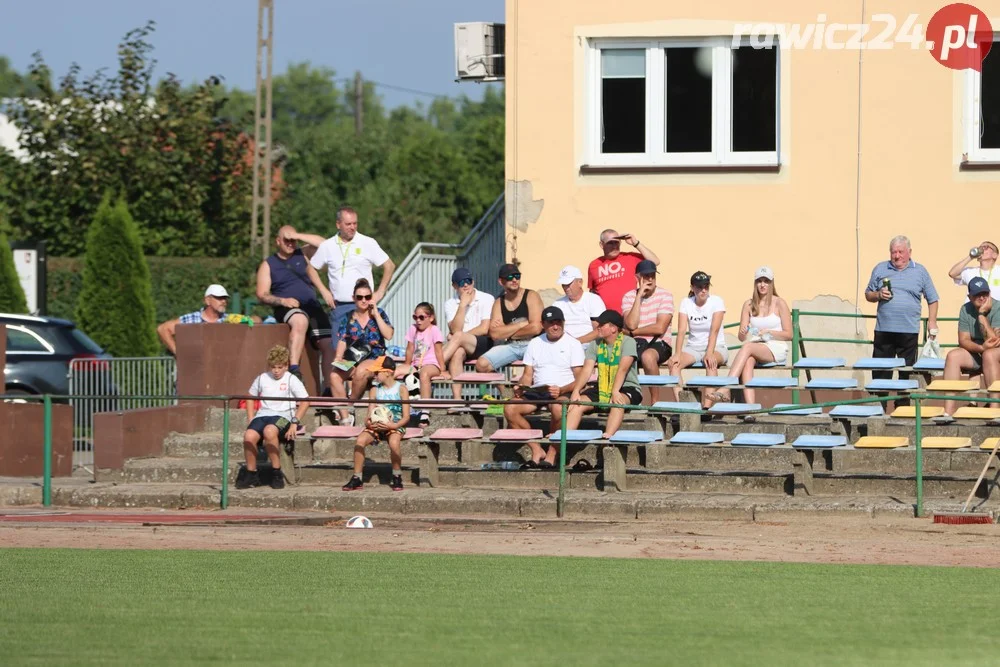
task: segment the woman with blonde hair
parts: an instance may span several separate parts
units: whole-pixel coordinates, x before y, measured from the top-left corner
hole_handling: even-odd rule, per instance
[[[788,304],[777,293],[774,282],[774,274],[771,268],[764,266],[756,270],[752,297],[743,304],[738,337],[743,344],[732,361],[729,376],[739,378],[744,385],[752,379],[754,369],[757,364],[775,363],[784,364],[788,354],[788,343],[792,338],[791,316]],[[713,402],[726,402],[730,400],[729,390],[726,388],[708,395]],[[744,394],[747,403],[755,403],[755,393],[754,389],[746,388]],[[754,421],[753,415],[746,415],[745,421]]]

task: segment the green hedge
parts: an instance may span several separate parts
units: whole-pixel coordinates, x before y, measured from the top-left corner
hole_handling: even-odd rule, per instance
[[[219,258],[177,258],[147,257],[152,279],[152,290],[157,322],[161,322],[198,309],[202,306],[205,288],[212,283],[220,283],[234,296],[239,293],[241,300],[239,312],[266,317],[270,312],[269,308],[257,306],[247,313],[245,299],[254,298],[256,270],[260,260],[243,257]],[[47,264],[47,315],[73,320],[80,292],[83,263],[82,258],[49,257]],[[236,312],[235,301],[230,311]]]

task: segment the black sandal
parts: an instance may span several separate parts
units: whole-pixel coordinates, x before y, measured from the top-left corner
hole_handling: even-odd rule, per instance
[[[578,472],[585,472],[589,471],[593,469],[593,465],[586,459],[579,459],[573,466],[573,471]]]
[[[521,464],[520,469],[523,470],[537,469],[539,467],[539,463],[532,460],[528,460]]]

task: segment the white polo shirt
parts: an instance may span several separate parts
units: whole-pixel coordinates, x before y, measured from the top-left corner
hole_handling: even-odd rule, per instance
[[[374,291],[378,287],[374,284],[372,267],[384,264],[389,258],[375,239],[357,232],[350,242],[343,242],[339,234],[323,242],[311,259],[312,266],[318,270],[327,267],[329,286],[336,302],[351,302],[353,298],[354,286],[360,278],[366,278]]]
[[[552,305],[561,309],[564,315],[564,327],[566,332],[575,338],[580,338],[592,332],[594,328],[592,323],[606,310],[606,306],[601,297],[594,293],[585,291],[577,302],[571,302],[568,297],[564,296],[556,300]]]
[[[477,289],[474,298],[466,308],[463,331],[469,331],[481,325],[483,320],[490,320],[492,313],[492,309],[495,301],[494,297]],[[450,330],[450,323],[458,312],[460,301],[456,295],[446,301],[444,310],[445,320],[442,330]]]

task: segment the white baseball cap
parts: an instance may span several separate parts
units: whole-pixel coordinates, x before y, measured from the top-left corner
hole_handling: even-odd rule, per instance
[[[218,284],[212,284],[208,286],[205,292],[205,297],[212,296],[218,298],[226,298],[231,297],[227,291],[222,285]]]
[[[571,283],[575,280],[583,278],[581,271],[577,267],[570,265],[563,267],[558,278],[558,283],[561,285],[566,285]]]
[[[774,273],[771,268],[766,266],[762,266],[756,270],[755,275],[755,281],[762,278],[765,278],[773,282],[774,278]]]

